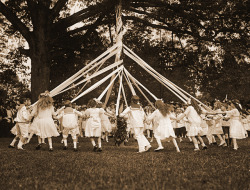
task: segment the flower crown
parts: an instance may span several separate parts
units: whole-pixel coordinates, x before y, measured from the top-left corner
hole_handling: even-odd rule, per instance
[[[50,93],[48,91],[44,91],[46,92],[40,94],[41,96],[46,97],[50,96]]]

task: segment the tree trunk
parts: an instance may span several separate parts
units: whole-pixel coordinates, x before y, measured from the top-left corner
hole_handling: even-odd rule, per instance
[[[32,55],[31,58],[32,65],[31,66],[31,86],[32,102],[33,102],[37,101],[39,94],[49,89],[50,77],[50,68],[46,63],[47,59],[42,57],[43,56]]]
[[[31,69],[31,86],[32,102],[33,102],[37,101],[39,94],[45,91],[45,90],[49,90],[50,80],[50,43],[51,39],[49,34],[50,34],[48,26],[50,26],[48,16],[49,15],[46,9],[39,9],[36,14],[37,14],[37,19],[34,25],[34,30],[32,34],[32,39],[29,44],[30,46]]]

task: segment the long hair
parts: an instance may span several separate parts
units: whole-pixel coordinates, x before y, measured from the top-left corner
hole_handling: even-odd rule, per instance
[[[192,97],[191,99],[191,104],[199,115],[203,112],[202,111],[198,104],[197,103]]]
[[[247,114],[246,110],[242,109],[242,107],[238,101],[232,100],[234,101],[232,101],[230,106],[233,108],[235,108],[240,112],[246,114]]]
[[[170,106],[162,102],[164,101],[160,100],[156,100],[155,105],[156,107],[164,117],[168,114],[170,113]]]
[[[97,102],[93,99],[90,99],[88,102],[87,107],[89,108],[93,108],[97,106]]]
[[[222,106],[221,102],[217,101],[215,102],[214,103],[214,108],[215,110],[220,109],[221,109],[221,105]]]
[[[40,97],[37,104],[37,108],[40,109],[38,108],[42,109],[42,110],[52,106],[53,104],[53,98],[48,95],[40,95]]]

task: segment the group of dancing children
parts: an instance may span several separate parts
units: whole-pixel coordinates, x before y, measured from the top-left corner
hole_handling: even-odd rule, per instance
[[[151,131],[151,142],[155,137],[158,146],[154,151],[158,152],[164,149],[162,141],[166,139],[173,142],[177,152],[181,152],[175,138],[179,138],[181,143],[183,137],[187,136],[194,145],[194,151],[200,151],[199,144],[202,146],[201,149],[207,149],[202,137],[206,136],[210,145],[216,142],[214,136],[215,134],[220,140],[219,146],[227,146],[230,144],[229,140],[232,139],[233,149],[237,151],[238,147],[236,139],[242,139],[247,137],[247,131],[250,127],[249,120],[249,116],[242,117],[235,103],[225,104],[218,102],[215,103],[214,108],[208,111],[202,108],[192,99],[188,100],[186,109],[179,108],[175,110],[169,104],[165,104],[162,100],[155,101],[155,110],[148,105],[144,110],[141,105],[139,97],[135,95],[131,99],[131,104],[124,111],[119,114],[119,117],[123,117],[127,123],[127,133],[132,133],[138,144],[138,153],[148,152],[151,148],[151,144],[144,135],[145,129],[148,133],[149,138]],[[40,94],[37,103],[32,106],[29,99],[21,99],[15,120],[16,125],[11,130],[15,137],[8,148],[14,148],[18,140],[17,149],[24,150],[23,145],[29,143],[34,133],[38,138],[38,144],[36,148],[38,151],[44,142],[44,139],[48,138],[49,151],[53,151],[52,141],[52,137],[58,137],[62,131],[62,141],[64,150],[68,149],[67,139],[70,133],[73,140],[73,150],[78,152],[77,145],[79,136],[83,136],[82,128],[84,131],[84,136],[89,138],[95,152],[102,152],[102,137],[108,142],[108,134],[116,128],[115,123],[115,109],[114,105],[106,109],[103,108],[103,104],[96,99],[89,100],[87,107],[83,110],[79,111],[72,107],[72,103],[68,100],[64,102],[64,106],[56,111],[53,105],[53,100],[48,91]],[[60,121],[60,131],[56,126],[54,120]]]

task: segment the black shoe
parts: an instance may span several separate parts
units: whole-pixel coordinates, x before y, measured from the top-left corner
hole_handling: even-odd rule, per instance
[[[98,148],[97,151],[98,152],[102,152],[102,148]]]
[[[97,146],[94,146],[93,149],[94,152],[96,152],[98,148]]]
[[[203,146],[202,149],[203,150],[209,149],[206,147],[208,146]]]
[[[75,153],[76,152],[79,150],[76,148],[73,149]]]
[[[42,146],[41,144],[38,144],[36,148],[36,150],[40,150]]]
[[[67,150],[67,146],[64,146],[63,150]]]
[[[49,151],[52,152],[53,150],[53,148],[49,148]]]
[[[8,148],[16,148],[14,146],[10,145],[9,144]]]

